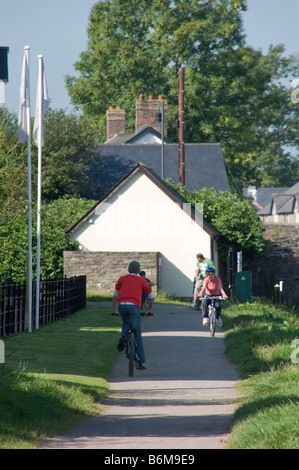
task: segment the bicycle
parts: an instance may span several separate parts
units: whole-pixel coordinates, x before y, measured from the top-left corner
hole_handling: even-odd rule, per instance
[[[198,296],[196,300],[195,310],[198,310],[196,311],[200,310],[201,300],[200,296],[199,298]]]
[[[118,346],[118,350],[121,351],[125,348],[125,354],[129,361],[129,377],[133,377],[134,373],[134,364],[137,369],[141,370],[146,369],[141,362],[137,351],[136,330],[130,324],[126,338],[121,336]],[[116,316],[120,316],[120,313],[113,313],[110,315]],[[141,313],[141,316],[146,316],[146,313]]]
[[[120,340],[117,349],[122,352],[125,348],[125,355],[129,361],[129,377],[133,377],[134,373],[134,363],[136,368],[141,370],[145,369],[141,362],[137,351],[136,330],[130,325],[126,338],[122,336]],[[111,315],[120,316],[119,314],[114,313]]]
[[[147,310],[149,306],[149,300],[148,295],[144,292],[142,293],[141,304],[140,309],[144,309],[143,308],[147,311]]]
[[[225,300],[220,296],[211,296],[207,297],[211,300],[211,302],[208,307],[208,316],[210,333],[213,338],[215,336],[216,326],[216,309],[214,303],[215,300],[218,299]]]
[[[150,299],[149,300],[148,293],[147,295],[144,291],[142,294],[141,301],[140,311],[141,310],[143,309],[147,312],[148,311]],[[141,315],[143,316],[146,314],[142,312]],[[149,315],[153,315],[151,312]],[[155,284],[150,284],[153,285]]]
[[[195,305],[194,310],[198,311],[199,310],[200,310],[201,303],[201,299],[198,295],[195,302]],[[193,290],[192,294],[194,295],[194,292],[196,284],[196,280],[194,277],[193,286]]]
[[[133,377],[134,373],[134,362],[136,365],[139,363],[139,359],[137,355],[137,346],[135,336],[135,330],[130,328],[128,332],[126,345],[125,354],[129,361],[129,377]]]
[[[137,352],[137,345],[135,331],[131,326],[128,332],[126,346],[125,352],[126,356],[129,360],[129,377],[133,377],[134,375],[134,366],[135,364],[135,368],[141,370],[146,368],[141,364],[140,359]]]

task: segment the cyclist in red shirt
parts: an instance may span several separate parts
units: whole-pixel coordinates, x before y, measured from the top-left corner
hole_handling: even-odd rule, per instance
[[[137,351],[140,361],[138,369],[143,370],[147,368],[143,365],[146,362],[141,333],[140,316],[141,295],[144,291],[148,296],[150,301],[146,316],[151,314],[151,310],[154,302],[154,295],[150,286],[146,280],[138,275],[140,271],[140,263],[136,261],[131,261],[128,268],[129,274],[120,277],[115,286],[114,296],[112,302],[112,314],[116,315],[116,309],[117,303],[119,313],[123,320],[121,337],[118,344],[117,348],[120,352],[125,348],[127,335],[130,325],[135,329],[135,334],[137,347]]]

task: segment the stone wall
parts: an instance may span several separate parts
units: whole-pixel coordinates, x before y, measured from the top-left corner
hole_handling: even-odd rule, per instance
[[[119,277],[128,273],[128,266],[130,261],[135,260],[139,261],[142,269],[146,271],[146,275],[155,285],[152,290],[156,293],[159,283],[159,253],[147,252],[94,252],[66,251],[64,254],[64,275],[68,277],[83,275],[87,275],[87,293],[92,294],[110,295],[113,294],[115,284]]]
[[[283,281],[283,300],[286,304],[291,305],[299,302],[299,227],[286,225],[268,225],[264,233],[264,237],[268,242],[268,248],[265,257],[259,261],[243,260],[243,270],[252,270],[253,295],[272,297],[275,291],[274,286],[281,281]]]

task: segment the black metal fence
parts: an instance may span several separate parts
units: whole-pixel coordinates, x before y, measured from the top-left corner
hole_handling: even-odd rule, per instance
[[[40,280],[39,319],[39,326],[68,316],[86,306],[86,276],[77,276],[79,277],[45,280]],[[4,283],[0,285],[0,337],[26,330],[28,321],[26,317],[26,283]],[[32,325],[35,325],[36,313],[36,286],[34,281],[32,292],[33,292],[32,307]]]
[[[26,283],[4,283],[0,285],[0,337],[8,334],[15,333],[19,331],[24,331],[25,319],[26,295]]]

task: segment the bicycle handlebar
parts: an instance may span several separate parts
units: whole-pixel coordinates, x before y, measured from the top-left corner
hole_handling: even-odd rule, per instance
[[[226,299],[220,295],[221,296],[211,296],[206,294],[205,297],[212,300],[219,299],[224,300],[228,300]],[[204,298],[203,296],[202,298]]]

